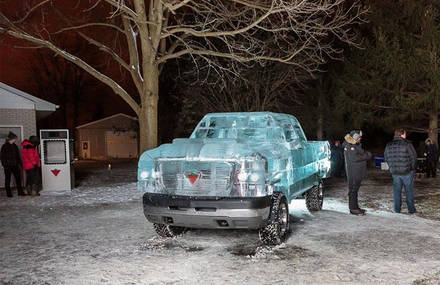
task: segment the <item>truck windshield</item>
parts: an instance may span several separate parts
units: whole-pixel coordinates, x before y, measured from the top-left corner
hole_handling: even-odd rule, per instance
[[[191,138],[214,138],[237,139],[249,139],[257,141],[277,140],[278,141],[284,139],[283,130],[273,122],[272,118],[266,115],[242,116],[226,116],[211,116],[204,118],[192,135]]]

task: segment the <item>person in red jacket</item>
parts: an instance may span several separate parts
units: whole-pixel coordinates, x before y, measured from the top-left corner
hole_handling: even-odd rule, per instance
[[[39,195],[40,173],[40,168],[41,166],[40,159],[37,148],[38,144],[38,138],[35,136],[30,136],[29,140],[25,140],[21,143],[22,149],[22,158],[23,168],[26,173],[26,188],[29,194],[35,195]]]

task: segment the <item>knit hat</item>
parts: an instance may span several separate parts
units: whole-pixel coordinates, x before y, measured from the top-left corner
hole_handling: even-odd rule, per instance
[[[17,135],[12,132],[9,132],[8,137],[7,136],[8,140],[18,139],[16,138],[18,138]]]
[[[39,145],[39,140],[37,136],[30,136],[29,139],[30,142],[35,146]]]
[[[358,141],[362,136],[362,131],[360,130],[353,130],[350,132],[350,136],[355,140]]]

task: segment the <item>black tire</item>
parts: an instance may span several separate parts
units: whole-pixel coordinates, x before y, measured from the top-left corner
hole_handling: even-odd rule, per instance
[[[324,196],[323,195],[323,184],[321,180],[318,185],[313,187],[308,191],[306,192],[305,197],[306,205],[307,209],[311,212],[314,212],[322,210]]]
[[[183,227],[179,227],[163,224],[158,224],[154,223],[153,226],[157,234],[162,237],[174,237],[182,234],[185,232],[185,228]]]
[[[290,220],[288,206],[286,198],[283,193],[277,192],[272,195],[272,201],[271,210],[269,218],[269,224],[263,228],[259,232],[259,237],[263,244],[268,245],[278,245],[285,241],[290,231],[289,218]]]

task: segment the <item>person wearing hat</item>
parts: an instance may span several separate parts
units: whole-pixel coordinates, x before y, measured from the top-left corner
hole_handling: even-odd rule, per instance
[[[39,195],[40,175],[40,168],[41,166],[40,159],[37,148],[38,146],[38,138],[35,136],[30,136],[29,140],[25,140],[21,143],[22,149],[22,156],[23,168],[26,174],[26,188],[29,195]]]
[[[405,188],[407,206],[409,214],[416,214],[416,209],[414,203],[414,193],[413,189],[414,185],[414,173],[416,168],[417,158],[416,152],[411,142],[406,139],[406,129],[399,128],[394,131],[394,139],[388,143],[385,149],[384,157],[389,167],[393,180],[394,211],[397,213],[401,213],[402,197],[402,188]]]
[[[361,143],[362,135],[362,131],[354,130],[345,136],[345,141],[343,145],[344,149],[344,153],[346,170],[348,185],[349,207],[350,213],[354,215],[364,215],[366,211],[359,207],[358,200],[358,192],[361,185],[362,179],[366,176],[367,166],[367,161],[371,159],[372,156],[370,152],[365,152],[362,148]]]
[[[25,196],[25,192],[24,194],[21,183],[21,166],[22,164],[19,149],[15,142],[17,141],[17,137],[14,133],[10,132],[8,135],[7,140],[1,148],[0,153],[0,157],[1,163],[4,169],[5,177],[5,187],[8,197],[12,197],[12,194],[10,186],[11,176],[13,174],[15,178],[16,185],[18,192],[18,196]]]

